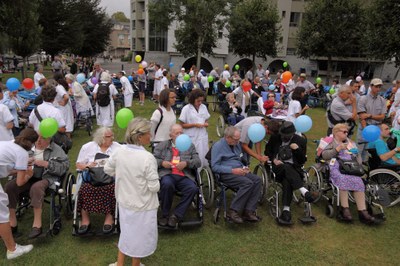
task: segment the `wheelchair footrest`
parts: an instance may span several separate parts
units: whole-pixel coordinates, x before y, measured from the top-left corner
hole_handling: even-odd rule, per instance
[[[304,224],[309,224],[314,223],[318,220],[313,216],[304,216],[306,217],[299,218],[300,222],[302,222]]]

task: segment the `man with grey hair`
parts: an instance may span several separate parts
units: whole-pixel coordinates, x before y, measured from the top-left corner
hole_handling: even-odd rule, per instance
[[[246,163],[243,162],[243,153],[242,148],[239,142],[240,141],[241,133],[236,127],[231,126],[225,129],[224,138],[223,138],[214,144],[211,150],[211,165],[213,172],[220,174],[220,181],[221,181],[230,188],[236,191],[236,195],[233,199],[229,210],[226,217],[233,222],[240,224],[245,221],[254,222],[260,221],[260,217],[257,216],[255,212],[262,187],[261,178],[251,173]],[[239,214],[243,212],[242,216]]]
[[[341,123],[348,123],[352,130],[355,125],[355,121],[357,117],[357,104],[356,97],[352,94],[352,90],[350,86],[346,85],[343,85],[338,88],[337,96],[332,102],[330,106],[327,110],[327,120],[328,126],[327,137],[332,133],[332,129],[336,124]],[[351,129],[348,134],[351,135]]]
[[[182,220],[188,207],[190,206],[194,197],[198,192],[198,188],[195,181],[196,176],[195,175],[196,171],[201,165],[201,161],[193,143],[188,150],[184,152],[179,151],[175,145],[176,138],[183,133],[183,127],[179,124],[171,125],[170,134],[171,139],[166,141],[160,142],[155,148],[154,153],[158,166],[158,171],[160,178],[160,196],[162,216],[159,220],[159,225],[164,226],[168,225],[170,227],[175,228],[178,222]],[[169,214],[172,206],[174,194],[176,190],[181,192],[182,196],[172,215]]]
[[[91,77],[96,77],[96,78],[98,81],[101,80],[102,73],[105,71],[101,68],[101,66],[99,62],[95,62],[93,66],[93,69]]]
[[[43,74],[43,66],[39,64],[38,66],[37,64],[37,71],[34,75],[34,81],[35,89],[39,87],[39,81],[44,78],[46,77]]]

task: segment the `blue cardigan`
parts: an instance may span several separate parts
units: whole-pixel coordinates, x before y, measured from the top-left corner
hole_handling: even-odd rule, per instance
[[[223,138],[217,142],[212,146],[211,155],[211,165],[213,172],[223,174],[231,174],[233,168],[241,168],[245,165],[242,162],[243,152],[240,144],[234,145],[233,152],[230,146],[224,138]]]

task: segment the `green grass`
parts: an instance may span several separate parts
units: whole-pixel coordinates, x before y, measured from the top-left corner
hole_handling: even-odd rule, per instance
[[[399,205],[385,210],[388,220],[380,227],[369,227],[361,224],[356,220],[353,225],[337,223],[335,219],[328,219],[324,214],[325,206],[323,201],[313,206],[313,213],[319,219],[315,225],[305,226],[296,220],[302,215],[302,206],[292,205],[294,224],[291,228],[283,228],[278,226],[268,213],[266,204],[259,207],[259,213],[263,218],[262,223],[239,226],[226,223],[221,219],[217,225],[212,224],[212,210],[205,210],[204,224],[201,228],[181,229],[176,232],[160,231],[158,246],[155,254],[143,260],[146,265],[330,265],[397,265],[400,257],[396,251],[400,248],[399,235],[400,221],[399,223],[400,210]],[[71,221],[63,220],[63,228],[60,235],[31,241],[36,248],[29,254],[13,261],[0,260],[0,264],[7,265],[107,265],[116,260],[118,236],[103,238],[98,237],[88,238],[78,238],[71,235]],[[324,109],[313,109],[308,112],[313,120],[312,132],[307,133],[308,140],[316,139],[324,135],[326,128]],[[73,166],[82,145],[91,139],[83,129],[78,129],[74,135],[74,146],[70,153],[71,162]],[[29,232],[32,220],[32,212],[30,211],[22,217],[19,226],[24,235],[18,242],[28,243],[26,236]],[[149,118],[156,105],[147,101],[143,108],[135,104],[133,110],[135,115]],[[210,140],[217,140],[215,125],[218,113],[211,112],[209,132]],[[314,162],[315,144],[309,141],[308,148],[308,165]],[[92,221],[101,229],[103,216],[93,216]],[[116,140],[122,141],[124,132],[115,126]],[[47,207],[45,207],[44,222],[43,228],[48,228],[47,216]],[[0,248],[0,258],[5,258],[5,249]],[[353,205],[353,217],[357,216]]]

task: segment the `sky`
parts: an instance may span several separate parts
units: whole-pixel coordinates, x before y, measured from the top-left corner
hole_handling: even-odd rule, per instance
[[[124,12],[127,17],[129,18],[130,8],[130,0],[101,0],[100,6],[105,7],[106,9],[107,14],[111,15],[110,16],[114,13],[120,11]]]

